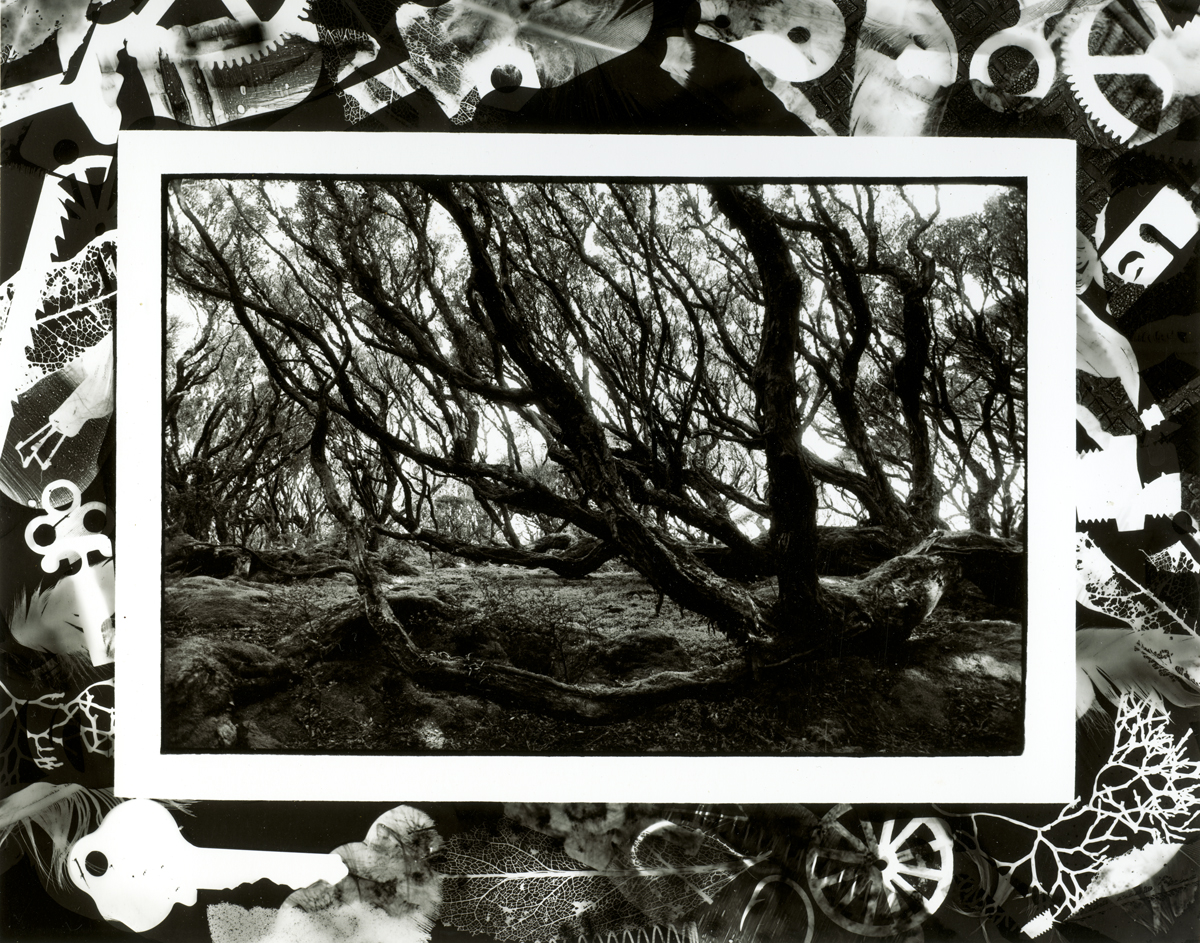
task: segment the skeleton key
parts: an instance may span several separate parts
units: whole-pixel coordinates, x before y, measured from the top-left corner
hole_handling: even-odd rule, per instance
[[[199,848],[186,841],[167,808],[151,800],[133,799],[116,806],[93,832],[76,842],[67,859],[72,882],[92,898],[104,919],[118,921],[138,933],[149,931],[166,919],[175,903],[191,906],[197,902],[197,890],[231,888],[265,879],[297,890],[322,880],[335,885],[349,873],[344,861],[334,853],[319,854]]]

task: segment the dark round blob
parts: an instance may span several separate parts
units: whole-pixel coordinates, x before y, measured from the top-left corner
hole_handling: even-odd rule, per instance
[[[721,14],[714,18],[711,24],[718,29],[727,29],[731,24],[731,20],[727,15]]]
[[[789,40],[797,44],[802,44],[807,42],[811,37],[811,33],[806,27],[800,26],[796,26],[789,30],[787,34]]]
[[[1022,47],[1014,46],[1005,46],[995,51],[988,63],[989,76],[994,86],[998,91],[1011,95],[1020,95],[1031,90],[1035,86],[1038,75],[1038,67],[1031,53]]]
[[[494,68],[491,74],[491,85],[497,90],[503,92],[511,92],[520,86],[522,78],[522,72],[512,63]]]
[[[49,524],[43,524],[34,529],[33,536],[34,542],[40,547],[47,547],[54,543],[56,535],[55,528]]]
[[[85,863],[88,873],[94,876],[101,876],[105,874],[109,867],[109,863],[105,855],[98,850],[94,850],[87,855],[85,859]]]
[[[78,159],[80,153],[80,149],[78,145],[74,140],[68,139],[62,139],[55,144],[52,152],[55,161],[60,164],[68,164],[73,162]]]
[[[1144,241],[1148,243],[1161,245],[1163,241],[1162,235],[1157,228],[1148,224],[1141,224],[1139,228],[1139,237]]]
[[[107,517],[105,513],[99,509],[93,508],[85,514],[83,522],[86,529],[91,533],[98,533],[102,531],[107,521]]]

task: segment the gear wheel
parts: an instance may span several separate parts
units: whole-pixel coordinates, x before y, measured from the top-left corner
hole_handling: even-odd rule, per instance
[[[989,90],[994,84],[989,73],[989,67],[993,55],[1006,47],[1017,47],[1026,51],[1036,63],[1038,78],[1036,83],[1030,90],[1014,93],[1013,97],[1035,100],[1044,99],[1052,87],[1057,70],[1053,52],[1044,36],[1045,20],[1056,11],[1053,5],[1021,2],[1018,22],[1012,26],[994,33],[978,46],[971,59],[969,77],[972,83],[978,83]]]
[[[265,58],[278,49],[291,37],[298,37],[316,44],[318,40],[316,25],[308,19],[310,0],[285,0],[270,20],[262,20],[245,0],[221,0],[229,13],[228,18],[207,21],[193,28],[198,48],[187,57],[205,69],[225,68]],[[228,42],[230,30],[238,37],[255,37],[254,41],[230,46]],[[229,19],[237,25],[231,26]]]
[[[1179,46],[1191,40],[1192,34],[1183,35],[1189,29],[1196,29],[1192,22],[1174,32],[1154,0],[1138,0],[1137,9],[1153,27],[1154,35],[1140,55],[1093,55],[1089,50],[1089,41],[1098,17],[1112,5],[1111,1],[1065,18],[1058,29],[1065,36],[1061,46],[1062,68],[1078,103],[1095,123],[1119,144],[1141,144],[1170,129],[1160,126],[1149,132],[1128,118],[1110,102],[1096,81],[1096,75],[1146,75],[1162,91],[1163,101],[1159,122],[1176,91],[1177,83],[1170,61],[1179,50]],[[1122,16],[1116,20],[1127,31],[1145,32],[1137,22],[1122,9]],[[1144,34],[1141,42],[1130,35],[1129,43],[1140,47],[1147,38]]]

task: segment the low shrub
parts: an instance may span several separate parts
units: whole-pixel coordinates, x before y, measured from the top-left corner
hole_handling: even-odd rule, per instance
[[[522,587],[519,581],[472,572],[479,597],[476,606],[461,616],[452,628],[453,635],[460,640],[463,651],[500,661],[501,652],[513,666],[570,682],[576,681],[589,668],[595,652],[595,642],[602,634],[591,625],[591,617],[563,601],[559,594],[547,589]]]

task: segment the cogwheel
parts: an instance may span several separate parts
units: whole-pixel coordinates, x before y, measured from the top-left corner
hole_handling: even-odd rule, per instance
[[[1138,9],[1153,25],[1156,37],[1142,54],[1128,55],[1091,55],[1088,47],[1091,31],[1099,14],[1111,4],[1106,3],[1064,19],[1058,30],[1066,34],[1061,46],[1063,70],[1078,102],[1093,121],[1118,143],[1124,144],[1139,135],[1144,139],[1159,132],[1147,132],[1120,112],[1106,97],[1096,81],[1097,74],[1147,75],[1162,90],[1164,110],[1171,100],[1176,86],[1173,70],[1159,57],[1163,50],[1161,43],[1169,40],[1172,30],[1154,0],[1138,3]]]
[[[1196,120],[1192,119],[1187,133],[1183,133],[1184,124],[1162,134],[1150,141],[1140,146],[1141,150],[1151,156],[1173,164],[1180,164],[1191,167],[1200,164],[1200,141],[1196,137],[1197,131]]]
[[[291,37],[298,37],[316,44],[318,40],[315,24],[308,18],[310,0],[286,0],[269,20],[261,20],[245,0],[221,0],[229,13],[229,17],[200,24],[195,29],[202,33],[212,33],[215,41],[210,44],[201,39],[196,50],[187,57],[205,68],[218,69],[263,59],[281,47]],[[221,35],[231,31],[238,37],[256,36],[255,40],[230,46],[220,42]]]

